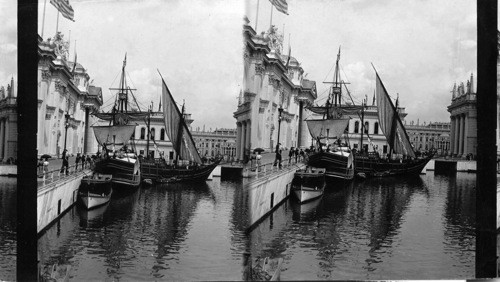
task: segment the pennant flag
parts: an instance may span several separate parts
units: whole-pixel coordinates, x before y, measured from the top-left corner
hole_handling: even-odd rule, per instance
[[[290,58],[291,54],[291,46],[289,46],[289,52],[287,61],[286,66],[286,68],[288,68],[290,59],[291,57]]]
[[[270,1],[275,8],[279,11],[287,15],[288,15],[287,8],[288,10],[288,5],[286,1],[287,0],[270,0]]]
[[[161,110],[161,99],[160,99],[158,112],[162,111]]]
[[[75,56],[72,72],[72,74],[73,76],[76,68],[77,62],[77,54],[75,51]]]
[[[74,21],[74,11],[68,0],[50,0],[50,3],[66,18],[70,20]]]

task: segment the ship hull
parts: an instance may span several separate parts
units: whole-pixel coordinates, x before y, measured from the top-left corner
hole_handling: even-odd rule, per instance
[[[419,175],[423,169],[431,159],[432,156],[420,159],[400,161],[387,160],[378,158],[371,158],[364,156],[354,156],[355,170],[355,174],[363,174],[369,177],[381,177],[392,176],[405,175],[409,176],[414,175]]]
[[[140,181],[141,177],[139,166],[139,162],[135,160],[132,162],[131,160],[116,158],[106,158],[96,162],[95,171],[99,173],[112,175],[111,181],[115,187],[115,191],[118,192],[123,189],[131,189],[136,188],[140,185]]]
[[[349,157],[348,155],[330,152],[326,152],[316,152],[309,155],[308,165],[313,167],[322,168],[326,168],[325,176],[327,182],[336,181],[351,181],[354,177],[354,170],[352,167],[348,167]]]
[[[322,196],[324,191],[325,185],[325,169],[319,169],[309,168],[305,170],[299,170],[294,174],[294,178],[292,181],[292,186],[291,190],[300,203],[304,203],[318,198]]]
[[[145,160],[141,162],[141,174],[144,179],[150,179],[158,183],[187,182],[201,182],[206,181],[211,173],[219,163],[219,161],[209,165],[193,166],[180,166],[176,167],[167,164],[160,161]]]

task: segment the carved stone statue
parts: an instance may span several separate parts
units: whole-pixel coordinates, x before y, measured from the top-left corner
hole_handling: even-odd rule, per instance
[[[60,33],[62,32],[57,32],[53,39],[53,45],[54,43],[56,47],[55,47],[54,51],[58,57],[60,56],[63,60],[67,60],[67,58],[69,54],[69,42],[63,39],[64,35]]]
[[[268,42],[268,46],[272,49],[276,51],[276,53],[280,54],[282,50],[283,44],[283,35],[279,34],[278,35],[277,28],[273,25],[272,25],[269,30],[267,36],[269,40]]]
[[[4,86],[1,86],[0,89],[0,99],[4,99],[5,97],[5,90]]]

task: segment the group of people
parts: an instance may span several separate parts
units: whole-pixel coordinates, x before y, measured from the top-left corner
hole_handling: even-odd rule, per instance
[[[90,168],[92,167],[94,161],[90,154],[84,155],[86,154],[82,154],[78,153],[77,154],[75,162],[75,168],[77,171],[79,167],[81,164],[81,169]],[[64,172],[67,176],[69,172],[69,157],[67,154],[67,150],[64,150],[62,156],[62,165],[60,171],[62,173]]]

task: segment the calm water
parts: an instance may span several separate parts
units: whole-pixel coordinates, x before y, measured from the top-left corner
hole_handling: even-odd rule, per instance
[[[0,254],[0,280],[4,280],[11,281],[16,279],[16,254],[17,246],[16,247],[17,240],[16,235],[17,225],[17,195],[16,190],[17,178],[0,177]]]
[[[454,176],[434,175],[432,171],[413,179],[395,178],[373,179],[355,182],[335,191],[328,191],[320,200],[301,206],[291,198],[278,208],[275,212],[251,232],[251,252],[254,257],[284,258],[284,268],[280,278],[284,280],[311,279],[416,279],[474,278],[475,272],[475,174],[459,173]]]
[[[204,184],[191,185],[187,184],[180,184],[142,188],[132,195],[112,199],[108,205],[86,213],[80,206],[75,206],[44,234],[39,240],[39,255],[43,265],[50,265],[55,263],[71,265],[70,279],[75,280],[119,280],[123,281],[154,280],[241,280],[243,271],[242,266],[243,253],[247,247],[247,238],[244,233],[247,224],[246,197],[240,183],[222,182],[217,178]]]

